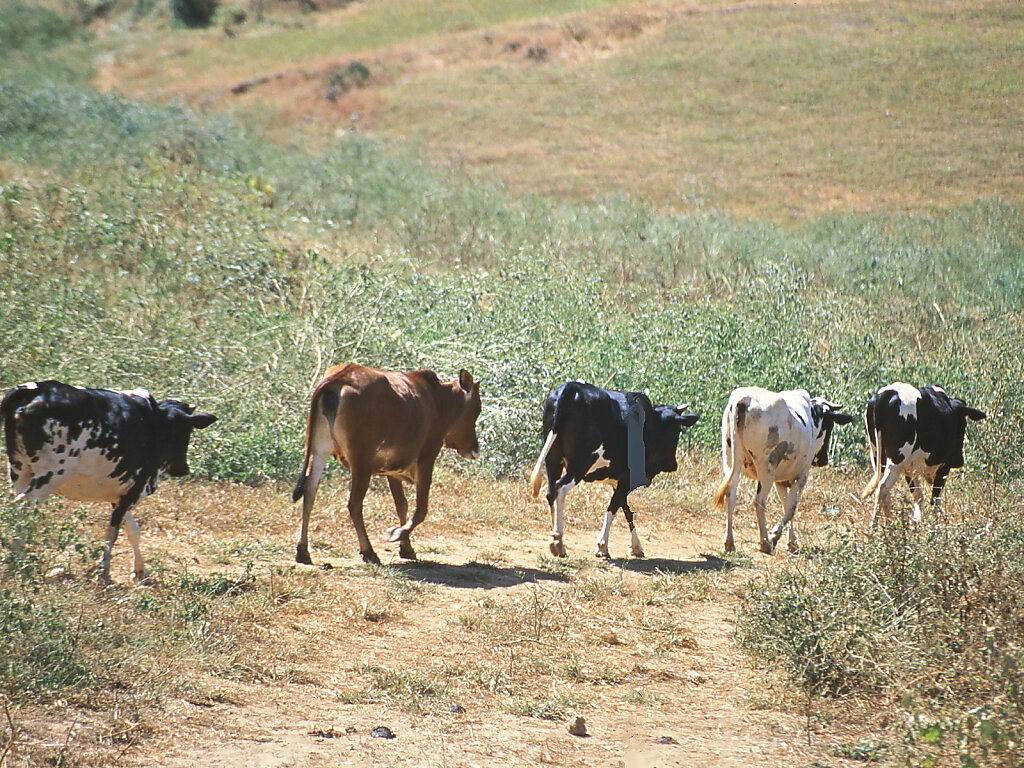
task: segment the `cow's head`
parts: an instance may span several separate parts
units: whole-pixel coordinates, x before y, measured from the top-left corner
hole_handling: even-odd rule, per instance
[[[817,452],[812,462],[812,466],[828,466],[828,449],[833,426],[837,424],[842,425],[851,423],[855,419],[853,415],[842,412],[842,406],[828,401],[823,398],[816,397],[811,399],[811,411],[813,426],[817,431],[816,436],[816,446]]]
[[[480,455],[480,449],[476,431],[476,421],[481,411],[480,386],[479,381],[474,381],[470,373],[463,369],[457,379],[450,384],[460,399],[460,411],[445,436],[444,441],[445,446],[454,449],[463,457],[474,459]]]
[[[649,460],[653,465],[647,465],[647,474],[652,477],[658,472],[674,472],[677,468],[676,452],[682,427],[693,426],[700,419],[698,414],[685,412],[685,406],[657,405],[653,409],[653,416],[645,424],[645,441]]]
[[[190,471],[187,461],[187,451],[193,429],[203,429],[216,421],[216,416],[206,413],[193,414],[195,407],[173,398],[156,403],[156,409],[165,421],[166,436],[161,452],[161,468],[171,476],[186,476]]]

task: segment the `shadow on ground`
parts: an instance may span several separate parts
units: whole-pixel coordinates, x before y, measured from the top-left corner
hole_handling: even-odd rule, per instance
[[[702,560],[679,560],[667,558],[654,558],[632,559],[620,558],[611,560],[610,564],[628,571],[651,574],[658,573],[681,574],[709,571],[713,572],[724,571],[740,566],[732,561],[712,555],[701,553]]]
[[[429,583],[453,587],[486,589],[510,587],[533,582],[551,581],[564,583],[570,580],[564,575],[536,568],[509,566],[497,566],[473,561],[459,565],[426,561],[405,561],[388,566],[397,572],[414,579]]]

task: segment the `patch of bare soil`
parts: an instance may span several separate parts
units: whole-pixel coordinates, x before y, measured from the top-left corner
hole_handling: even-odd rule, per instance
[[[320,567],[298,566],[292,560],[298,514],[283,485],[254,488],[229,484],[166,484],[139,509],[144,549],[153,562],[186,564],[192,573],[255,573],[257,594],[267,607],[240,612],[229,637],[209,637],[208,644],[229,640],[238,648],[229,660],[204,657],[201,646],[175,661],[177,682],[152,700],[115,713],[117,692],[100,702],[14,708],[19,733],[10,765],[63,764],[222,768],[306,766],[733,766],[745,768],[848,764],[832,755],[829,746],[854,740],[849,722],[809,721],[799,698],[773,688],[771,679],[737,648],[733,633],[742,585],[788,555],[758,555],[746,507],[737,544],[752,560],[737,568],[707,553],[720,551],[721,522],[706,506],[718,473],[706,462],[684,460],[679,476],[635,494],[633,505],[648,559],[627,559],[628,535],[621,520],[613,527],[610,564],[591,556],[608,490],[587,485],[570,496],[566,532],[569,561],[546,557],[550,523],[545,504],[531,498],[525,483],[475,480],[441,470],[432,495],[431,513],[412,539],[421,560],[404,562],[383,538],[394,516],[386,486],[375,483],[368,500],[368,528],[385,567],[366,568],[355,553],[354,534],[343,510],[348,478],[340,472],[321,487],[311,535],[311,552]],[[131,550],[121,541],[115,550],[114,594],[127,597],[141,588],[130,587]],[[577,715],[584,718],[585,735],[572,735],[567,727]],[[233,553],[260,552],[255,561]]]

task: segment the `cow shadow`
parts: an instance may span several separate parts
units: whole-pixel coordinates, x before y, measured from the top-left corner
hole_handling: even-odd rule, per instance
[[[516,566],[499,566],[473,561],[458,565],[420,560],[389,563],[388,568],[412,579],[441,586],[472,589],[485,589],[504,588],[539,582],[553,582],[568,583],[569,578],[564,575],[537,568]]]
[[[387,568],[415,580],[442,586],[472,589],[484,589],[505,588],[531,583],[548,582],[567,583],[571,580],[569,575],[537,568],[517,566],[500,566],[472,561],[462,564],[453,564],[419,560],[391,563]],[[681,560],[666,558],[619,558],[608,561],[610,566],[642,574],[671,574],[676,575],[703,572],[721,572],[742,566],[738,563],[713,555],[701,553],[701,560]]]
[[[676,575],[700,572],[723,572],[742,566],[741,564],[709,554],[701,553],[701,560],[680,560],[668,558],[614,558],[609,561],[610,565],[629,571],[646,574],[666,573]]]

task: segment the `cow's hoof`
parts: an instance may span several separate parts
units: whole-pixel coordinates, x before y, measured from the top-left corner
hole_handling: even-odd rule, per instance
[[[549,542],[549,550],[553,556],[562,558],[567,557],[567,552],[562,542],[556,541]]]
[[[599,545],[595,551],[595,557],[601,559],[610,560],[610,554],[607,547],[602,547]]]
[[[407,539],[402,539],[399,549],[399,554],[401,558],[414,561],[417,560],[417,556],[414,550],[409,543]]]
[[[637,559],[641,559],[645,558],[645,554],[643,550],[639,549],[640,550],[631,550],[631,556]]]
[[[295,559],[297,563],[308,565],[312,565],[313,563],[309,554],[307,547],[301,545],[297,546]]]
[[[734,552],[736,549],[733,539],[728,539],[723,543],[723,547],[724,551],[729,552]]]
[[[774,547],[772,543],[766,540],[763,540],[760,545],[760,550],[762,553],[770,555],[774,553]]]
[[[133,572],[133,579],[134,583],[138,586],[145,586],[149,584],[149,579],[148,574],[144,571],[140,572]]]
[[[96,582],[99,587],[104,588],[112,586],[112,581],[109,575],[105,573],[101,572],[96,578]]]
[[[380,559],[372,549],[365,552],[361,552],[361,556],[364,562],[375,565],[380,565],[381,563]]]

